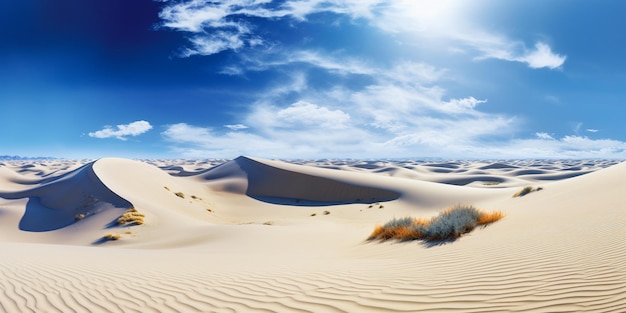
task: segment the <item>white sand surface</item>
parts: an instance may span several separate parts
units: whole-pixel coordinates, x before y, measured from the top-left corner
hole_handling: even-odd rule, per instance
[[[397,161],[360,161],[328,160],[287,162],[241,157],[234,160],[132,160],[112,158],[76,161],[0,161],[0,312],[626,312],[626,164],[613,161]],[[503,211],[505,218],[451,242],[382,242],[366,240],[374,227],[396,217],[431,217],[456,204],[470,204],[486,211]],[[131,206],[144,215],[142,225],[117,225],[117,219]],[[543,189],[515,199],[511,196],[526,185]],[[104,240],[106,234],[119,234],[119,240]]]

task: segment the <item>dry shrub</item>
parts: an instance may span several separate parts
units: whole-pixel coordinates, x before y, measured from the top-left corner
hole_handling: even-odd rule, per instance
[[[134,207],[131,207],[122,214],[117,220],[117,224],[121,225],[126,224],[133,223],[139,225],[143,224],[144,222],[143,218],[146,216],[142,213],[138,212]]]
[[[396,239],[404,241],[417,240],[422,238],[423,236],[423,232],[420,228],[412,227],[400,227],[395,230],[395,232],[393,238]]]
[[[517,192],[513,195],[514,199],[516,197],[521,197],[526,195],[530,193],[536,191],[540,191],[544,189],[542,187],[536,188],[535,188],[531,186],[526,186],[521,190]]]
[[[377,225],[374,229],[374,230],[370,235],[368,238],[368,240],[382,239],[380,238],[382,237],[381,235],[384,230],[384,227],[381,225]]]
[[[499,211],[494,211],[496,212],[486,213],[482,213],[480,217],[477,221],[476,223],[479,225],[486,225],[497,221],[503,218],[504,218],[505,214],[503,212]]]
[[[485,213],[471,206],[458,206],[442,211],[439,215],[434,217],[429,220],[421,218],[413,218],[407,217],[399,219],[394,219],[383,225],[378,225],[370,235],[367,240],[399,240],[404,241],[415,240],[438,241],[456,239],[473,230],[478,226],[484,226],[494,222],[503,218],[504,214],[498,211],[497,212]]]
[[[121,238],[121,235],[116,233],[117,234],[106,234],[104,237],[105,239],[110,240],[117,240]]]
[[[184,199],[185,197],[184,193],[180,192],[176,192],[175,195],[179,197]]]
[[[427,226],[430,222],[430,220],[423,218],[415,218],[413,221],[412,225],[417,226]]]

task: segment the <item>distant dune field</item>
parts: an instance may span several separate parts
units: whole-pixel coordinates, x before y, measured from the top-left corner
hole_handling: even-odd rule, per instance
[[[0,312],[626,312],[626,164],[615,161],[355,161],[331,160],[286,162],[241,156],[231,161],[183,160],[137,160],[106,158],[93,161],[0,161]],[[429,241],[366,240],[375,228],[397,218],[429,219],[456,205],[468,205],[487,212],[501,211],[505,218],[451,240]],[[513,197],[526,186],[531,193]]]

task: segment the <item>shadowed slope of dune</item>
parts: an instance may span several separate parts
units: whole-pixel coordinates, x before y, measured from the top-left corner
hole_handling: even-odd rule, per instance
[[[373,187],[353,181],[351,182],[335,180],[328,176],[321,176],[285,169],[263,161],[246,157],[239,157],[234,160],[210,170],[202,175],[207,180],[225,177],[243,177],[247,179],[246,195],[267,202],[279,204],[304,205],[336,205],[346,203],[371,203],[381,201],[390,201],[398,198],[400,194],[396,191]],[[290,164],[291,167],[305,167],[303,166]],[[331,171],[332,175],[339,173]],[[326,169],[317,169],[322,172]]]
[[[28,198],[28,204],[19,225],[20,230],[39,232],[59,229],[75,223],[78,215],[87,216],[96,214],[108,208],[129,208],[131,204],[107,188],[93,171],[93,161],[75,170],[57,177],[46,179],[45,183],[32,188],[30,181],[24,185],[25,189],[7,192],[0,191],[0,197],[7,199],[13,199]]]

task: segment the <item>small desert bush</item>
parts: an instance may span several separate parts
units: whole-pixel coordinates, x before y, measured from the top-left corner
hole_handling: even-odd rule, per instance
[[[536,191],[540,191],[544,189],[542,187],[536,188],[535,188],[531,186],[526,186],[521,190],[517,192],[513,195],[514,199],[516,197],[521,197],[526,195],[530,193]]]
[[[145,215],[144,214],[139,212],[133,207],[131,207],[122,214],[117,220],[117,224],[121,225],[126,224],[132,223],[140,225],[144,223],[143,217],[144,219]]]
[[[185,197],[184,193],[180,192],[176,192],[175,195],[179,197],[184,199]]]
[[[470,232],[477,226],[477,221],[482,213],[473,207],[456,207],[444,211],[432,219],[431,220],[427,227],[424,228],[424,237],[428,240],[442,240],[458,238],[463,234]]]
[[[121,238],[121,235],[119,234],[106,234],[104,237],[105,239],[110,240],[117,240]]]
[[[413,240],[439,241],[456,239],[465,234],[470,232],[478,226],[483,226],[494,222],[504,217],[502,212],[485,213],[471,206],[459,206],[445,210],[438,215],[428,220],[408,217],[392,220],[383,225],[377,226],[367,240],[380,240],[384,241],[393,239],[402,241]]]

